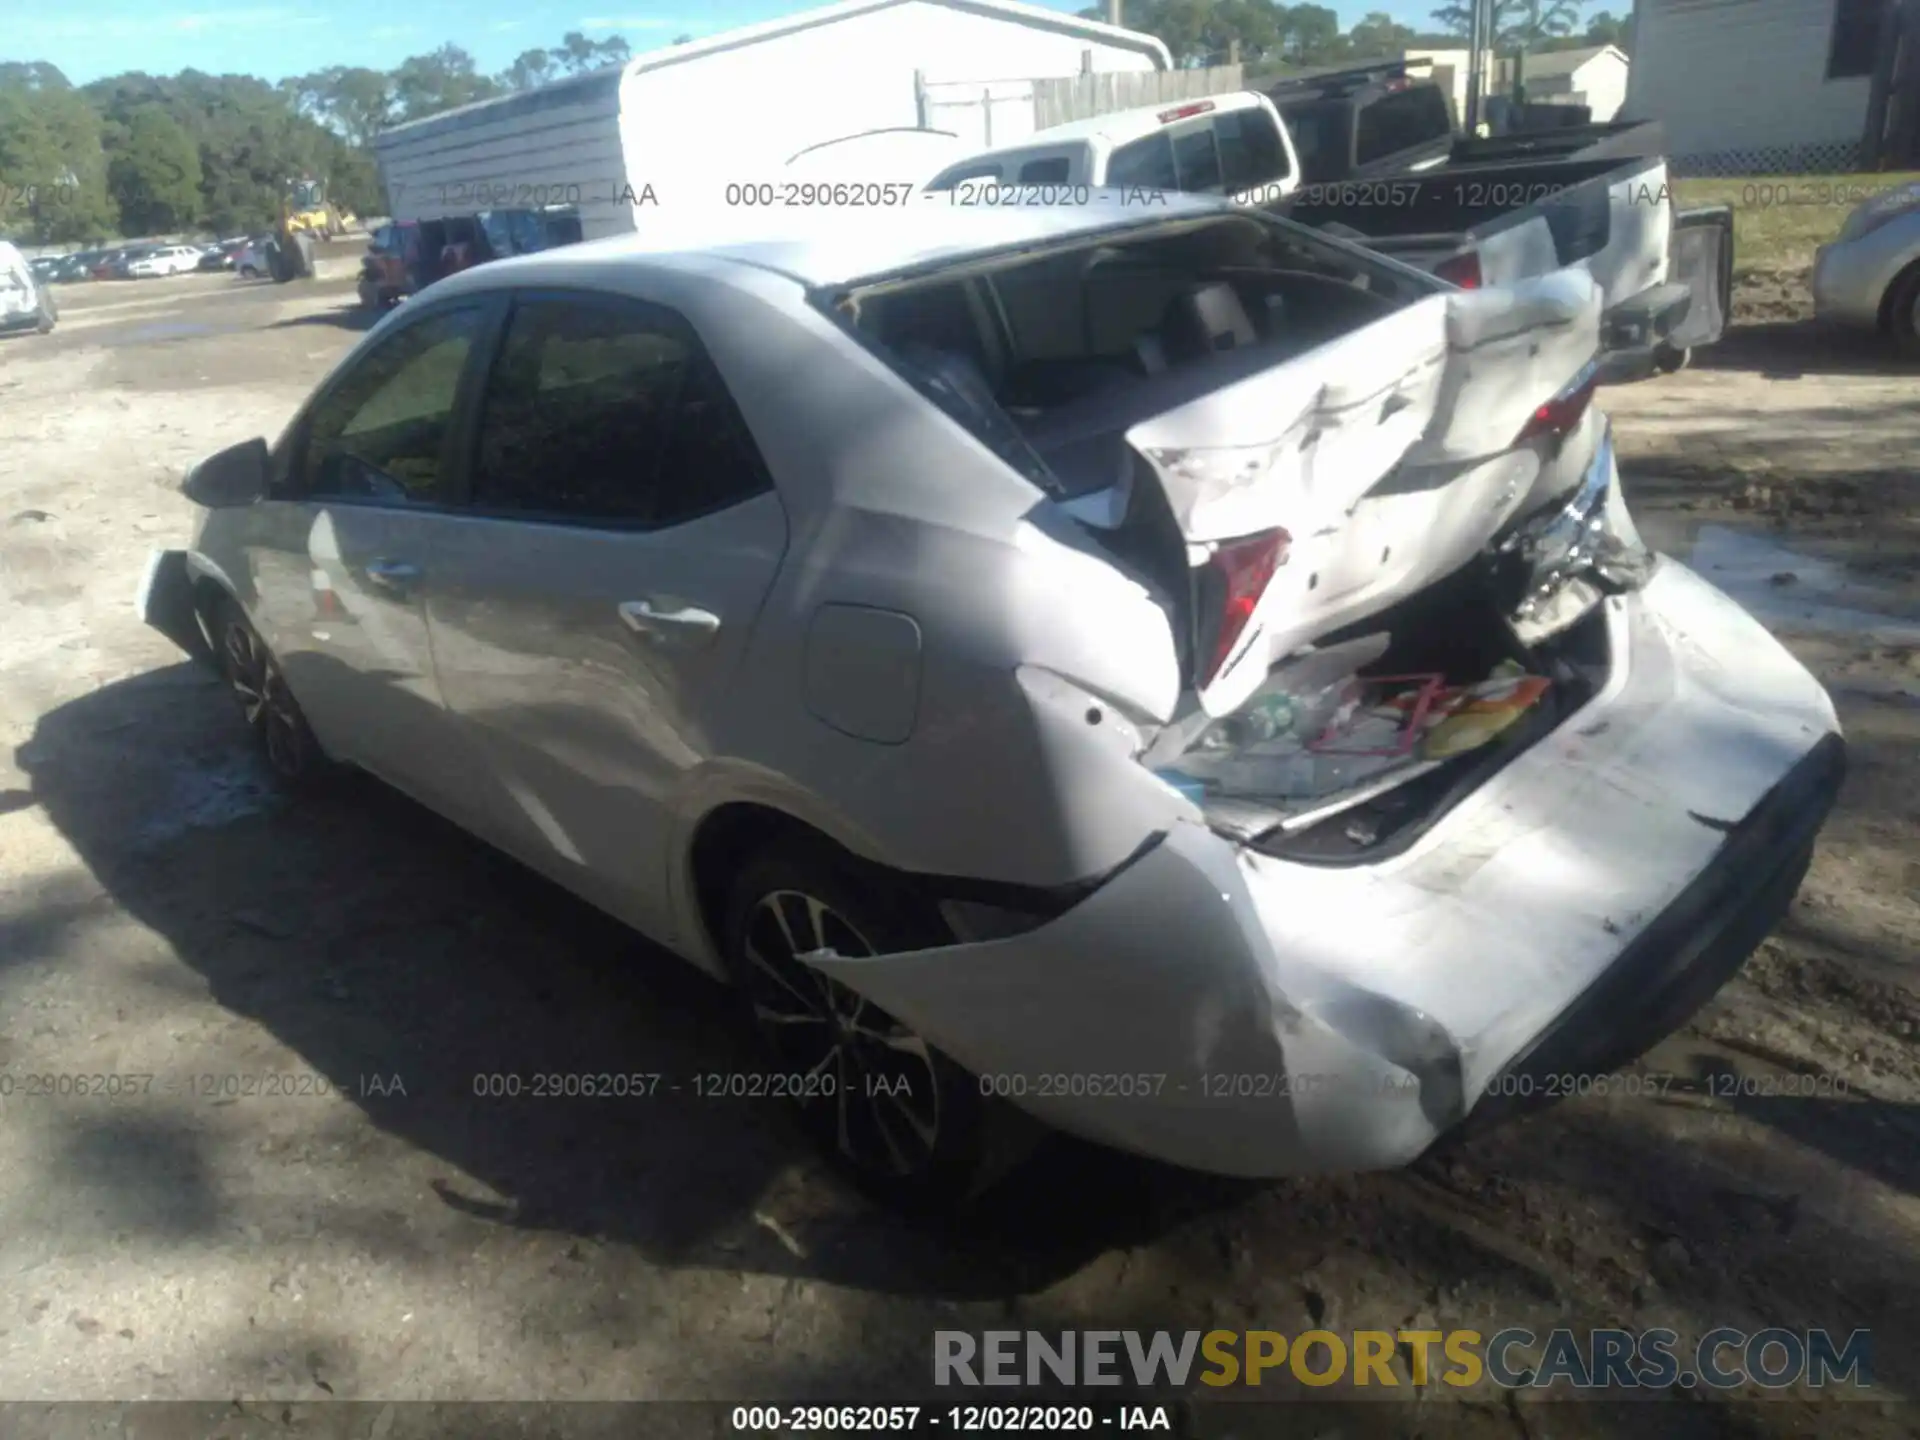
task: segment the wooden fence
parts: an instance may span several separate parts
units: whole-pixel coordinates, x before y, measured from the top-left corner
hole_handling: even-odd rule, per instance
[[[922,73],[915,76],[917,109],[921,127],[957,134],[971,146],[982,149],[1014,144],[1045,128],[1108,113],[1235,92],[1245,88],[1243,65],[1233,64],[1217,67],[1145,72],[1084,72],[1068,77],[980,81],[954,80],[928,81]]]

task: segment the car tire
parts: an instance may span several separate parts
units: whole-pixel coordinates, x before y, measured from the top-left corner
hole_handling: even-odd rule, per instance
[[[1661,345],[1654,352],[1654,364],[1659,373],[1666,374],[1676,373],[1686,368],[1691,361],[1691,348]]]
[[[911,899],[824,840],[798,840],[772,846],[745,865],[729,893],[722,940],[724,958],[775,1075],[796,1077],[782,1085],[792,1096],[801,1125],[832,1164],[860,1190],[894,1209],[923,1213],[952,1210],[980,1193],[989,1178],[986,1105],[977,1080],[901,1022],[797,957],[828,945],[842,955],[882,954],[953,942],[933,908]]]
[[[275,658],[236,602],[223,596],[207,613],[207,628],[219,669],[262,758],[278,786],[290,792],[307,792],[331,777],[335,768],[325,755],[285,681]]]
[[[1889,293],[1888,326],[1895,344],[1903,356],[1911,360],[1920,360],[1920,265],[1913,265],[1896,280]]]
[[[238,273],[240,277],[250,279],[257,278],[258,272],[253,266],[249,265],[238,267]]]

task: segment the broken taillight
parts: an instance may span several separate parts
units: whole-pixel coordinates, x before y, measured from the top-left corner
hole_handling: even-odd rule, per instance
[[[1479,257],[1477,251],[1469,250],[1450,257],[1436,266],[1434,272],[1439,277],[1465,289],[1478,289],[1483,285],[1483,279]]]
[[[1219,674],[1242,637],[1267,586],[1289,553],[1290,534],[1282,528],[1219,544],[1205,566],[1208,591],[1217,601],[1210,646],[1204,648],[1210,657],[1199,682],[1207,685]]]
[[[1589,362],[1560,392],[1536,409],[1516,438],[1516,445],[1542,435],[1563,438],[1575,429],[1591,404],[1597,386],[1598,360]]]

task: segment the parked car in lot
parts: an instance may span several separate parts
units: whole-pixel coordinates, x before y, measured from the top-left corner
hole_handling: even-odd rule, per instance
[[[271,262],[269,247],[274,243],[272,236],[254,236],[245,242],[235,253],[233,268],[240,277],[250,279],[271,277]]]
[[[1253,1176],[1403,1166],[1458,1126],[1551,1089],[1541,1077],[1607,1073],[1686,1018],[1738,968],[1794,896],[1845,760],[1828,694],[1760,624],[1686,566],[1645,549],[1620,491],[1606,418],[1591,405],[1602,295],[1581,269],[1468,291],[1278,216],[1186,195],[1145,210],[1110,192],[1070,207],[903,208],[691,253],[642,237],[503,261],[447,278],[374,326],[271,444],[256,438],[200,463],[184,487],[202,510],[189,546],[155,555],[140,593],[145,620],[220,669],[274,774],[304,786],[336,761],[372,771],[738,988],[804,1121],[849,1171],[896,1198],[950,1198],[983,1184],[1004,1105],[1097,1141],[1207,1171]]]
[[[50,281],[42,277],[13,244],[0,240],[0,333],[31,329],[43,334],[51,332],[57,323],[58,311],[53,296]]]
[[[52,268],[52,284],[67,284],[81,282],[92,278],[92,270],[99,260],[101,251],[85,251],[71,253],[57,258]]]
[[[444,276],[472,266],[514,256],[532,254],[581,241],[582,232],[577,207],[561,206],[537,210],[504,210],[427,220],[393,222],[376,228],[370,237],[357,288],[363,307],[388,308]]]
[[[1920,360],[1920,182],[1910,182],[1863,201],[1851,212],[1833,242],[1816,250],[1812,282],[1816,313],[1821,320],[1852,327],[1880,330],[1907,356]]]
[[[168,245],[154,248],[129,259],[126,266],[126,273],[131,278],[145,278],[168,277],[191,272],[197,268],[200,252],[196,247],[185,245]]]

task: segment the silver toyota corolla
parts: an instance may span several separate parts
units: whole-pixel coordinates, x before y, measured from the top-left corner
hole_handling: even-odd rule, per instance
[[[276,774],[302,785],[341,763],[373,772],[740,989],[800,1112],[853,1172],[902,1198],[960,1194],[979,1182],[998,1120],[1011,1114],[1201,1170],[1249,1176],[1404,1165],[1452,1128],[1631,1059],[1715,992],[1789,904],[1839,784],[1844,754],[1825,691],[1757,622],[1684,566],[1644,549],[1620,496],[1606,420],[1590,405],[1600,298],[1580,271],[1469,292],[1287,222],[1210,200],[1107,197],[1074,209],[907,210],[732,244],[606,241],[487,266],[437,284],[368,334],[271,445],[257,439],[202,462],[186,489],[205,509],[189,548],[156,555],[141,590],[145,618],[222,669]]]

